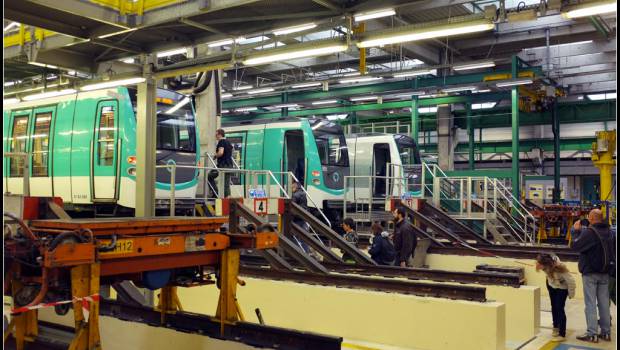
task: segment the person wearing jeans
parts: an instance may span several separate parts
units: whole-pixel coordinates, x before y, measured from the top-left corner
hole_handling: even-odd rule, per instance
[[[567,320],[565,310],[566,299],[575,297],[576,284],[574,279],[565,265],[560,262],[557,256],[544,253],[538,255],[536,259],[536,271],[545,271],[546,277],[546,284],[549,294],[552,310],[553,330],[552,337],[552,341],[557,342],[565,341]]]
[[[579,252],[579,261],[578,265],[579,271],[582,275],[587,329],[586,333],[577,337],[578,340],[596,343],[600,340],[611,341],[611,321],[610,316],[609,277],[610,262],[615,253],[610,251],[615,244],[611,235],[609,225],[605,222],[602,211],[598,209],[593,209],[588,216],[590,227],[582,228],[581,222],[577,221],[573,227],[572,233],[574,238],[571,248]]]

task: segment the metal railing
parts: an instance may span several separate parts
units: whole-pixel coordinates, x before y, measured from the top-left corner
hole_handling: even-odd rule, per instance
[[[397,198],[401,199],[414,197],[410,189],[418,188],[416,192],[421,192],[421,184],[414,184],[410,183],[411,178],[406,177],[384,176],[344,176],[344,195],[343,218],[350,217],[357,221],[380,221],[385,215],[387,202],[392,198]],[[353,212],[349,212],[349,208],[353,208]]]
[[[453,216],[460,219],[468,219],[479,220],[496,219],[499,215],[510,225],[506,228],[523,242],[535,243],[535,227],[536,219],[519,200],[514,197],[511,192],[499,179],[486,177],[449,177],[435,164],[423,163],[424,172],[424,197],[431,198],[434,205],[443,207]]]
[[[347,125],[346,132],[347,134],[360,133],[378,133],[401,134],[410,134],[410,123],[402,123],[399,121],[394,122],[380,122],[374,123],[356,124],[358,125],[351,124]]]
[[[191,198],[181,198],[184,200],[202,201],[203,200],[224,198],[221,194],[225,192],[224,190],[227,174],[243,176],[243,183],[236,184],[231,181],[229,184],[231,193],[229,197],[249,197],[251,190],[261,190],[265,194],[266,198],[290,198],[287,191],[281,185],[272,172],[268,170],[250,170],[226,168],[206,167],[185,165],[170,164],[166,165],[159,165],[155,168],[162,168],[170,170],[170,185],[169,198],[170,204],[170,215],[175,216],[177,198],[176,187],[177,169],[194,169],[200,173],[201,171],[206,179],[210,171],[217,171],[220,175],[215,179],[216,187],[211,193],[215,196],[210,198],[206,192],[201,196],[195,196]],[[166,198],[158,197],[157,200],[161,200]]]

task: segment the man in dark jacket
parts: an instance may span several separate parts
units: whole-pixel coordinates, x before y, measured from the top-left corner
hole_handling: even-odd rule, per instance
[[[395,265],[403,267],[409,266],[413,266],[413,257],[415,249],[417,245],[417,236],[411,224],[406,217],[406,213],[403,208],[399,207],[393,211],[395,225],[394,234],[394,247],[396,251],[396,256]]]
[[[394,259],[396,255],[394,247],[392,243],[388,238],[389,234],[385,231],[384,231],[382,226],[378,223],[374,223],[371,227],[373,234],[373,238],[371,247],[368,252],[373,260],[380,265],[393,265]]]
[[[587,332],[576,338],[583,341],[596,342],[600,339],[610,341],[610,321],[609,277],[610,262],[615,253],[615,242],[611,242],[610,228],[604,220],[602,210],[594,209],[587,215],[591,226],[583,229],[580,221],[576,222],[571,232],[573,236],[572,249],[579,252],[578,270],[582,275],[584,295]],[[613,243],[614,252],[610,251]],[[598,331],[600,325],[600,334]]]

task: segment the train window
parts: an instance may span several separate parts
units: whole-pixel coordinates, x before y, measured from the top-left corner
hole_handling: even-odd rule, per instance
[[[158,114],[157,129],[157,149],[164,150],[187,152],[195,152],[195,129],[193,116],[188,115],[182,116],[178,115],[164,114]]]
[[[109,166],[113,165],[114,155],[115,128],[114,124],[115,114],[115,110],[113,106],[102,106],[99,124],[98,145],[98,165],[103,166]]]
[[[27,130],[29,115],[25,115],[23,116],[15,116],[13,121],[12,136],[10,144],[10,152],[22,153],[26,152],[27,138]],[[23,177],[24,158],[20,157],[12,157],[10,163],[10,177]]]
[[[52,112],[36,113],[35,120],[34,131],[32,137],[32,176],[35,177],[49,177],[48,168],[50,129],[52,116]]]

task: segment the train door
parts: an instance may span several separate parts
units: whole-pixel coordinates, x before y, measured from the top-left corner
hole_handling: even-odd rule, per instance
[[[306,160],[304,143],[303,130],[289,130],[284,133],[283,166],[283,171],[292,172],[302,185],[305,187],[306,185],[305,181],[306,177]]]
[[[94,136],[91,149],[91,176],[93,196],[93,201],[114,201],[117,195],[118,165],[118,152],[120,149],[120,141],[118,135],[118,101],[99,101],[96,111]]]
[[[241,169],[245,169],[245,146],[247,134],[246,132],[237,133],[227,134],[226,138],[231,144],[233,148],[232,157],[236,165]],[[233,173],[231,176],[231,181],[233,186],[239,186],[245,184],[245,176],[240,173]],[[234,188],[230,191],[233,193],[242,193],[241,186],[239,189]]]
[[[34,108],[32,122],[30,128],[31,137],[29,138],[30,162],[30,194],[36,196],[53,196],[52,169],[51,165],[52,161],[52,154],[50,150],[53,139],[52,127],[56,112],[56,105],[50,107]]]
[[[28,152],[28,128],[31,115],[31,110],[24,111],[18,111],[12,112],[10,126],[8,144],[8,152],[13,153],[24,153]],[[8,174],[6,182],[6,188],[7,192],[15,194],[23,194],[24,161],[28,161],[26,158],[14,156],[7,156],[8,170]]]
[[[391,161],[389,143],[377,143],[373,145],[373,157],[372,168],[373,170],[372,174],[376,176],[373,187],[373,197],[385,197],[386,193],[386,186],[387,182],[385,177],[386,177],[388,173],[387,169],[388,163]]]

